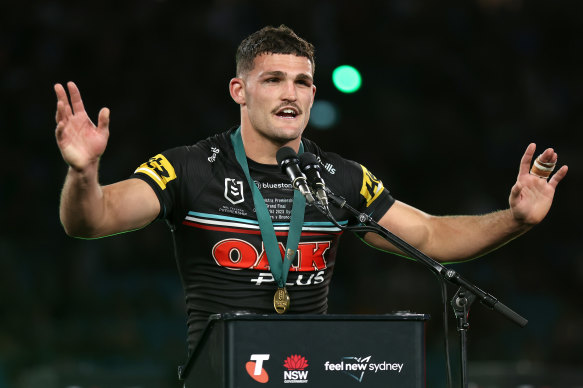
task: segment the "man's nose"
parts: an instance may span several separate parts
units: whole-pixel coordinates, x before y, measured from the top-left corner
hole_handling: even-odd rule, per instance
[[[282,92],[282,99],[285,100],[295,101],[297,98],[297,93],[295,83],[292,81],[288,81],[290,82],[285,82],[284,90]]]

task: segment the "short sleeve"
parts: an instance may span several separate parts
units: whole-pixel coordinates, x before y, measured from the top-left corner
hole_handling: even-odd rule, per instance
[[[130,177],[143,180],[150,185],[156,194],[160,202],[160,213],[157,218],[166,219],[173,209],[175,198],[175,194],[178,190],[182,168],[182,157],[185,151],[184,147],[180,147],[165,151],[152,157],[147,161],[139,166]]]
[[[347,198],[353,207],[371,217],[378,222],[394,203],[394,199],[381,180],[365,167],[357,162],[346,160],[344,171],[344,179],[348,185]]]

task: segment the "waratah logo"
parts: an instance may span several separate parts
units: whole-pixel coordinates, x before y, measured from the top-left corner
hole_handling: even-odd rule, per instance
[[[291,355],[285,359],[283,366],[288,369],[284,373],[284,383],[308,383],[308,374],[309,372],[305,369],[309,366],[307,361],[304,356],[296,355]]]
[[[284,367],[288,369],[289,370],[303,370],[307,367],[309,366],[307,361],[303,356],[297,355],[290,355],[284,362]]]

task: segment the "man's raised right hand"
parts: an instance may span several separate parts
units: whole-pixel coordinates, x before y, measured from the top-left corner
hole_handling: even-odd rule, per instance
[[[58,146],[65,161],[70,167],[79,172],[83,172],[92,165],[96,166],[99,158],[105,150],[109,134],[109,120],[110,112],[108,108],[101,108],[98,117],[98,123],[96,127],[86,113],[79,90],[73,82],[68,82],[67,85],[70,97],[70,104],[64,86],[58,83],[54,87],[57,97],[56,121],[57,125],[55,132]]]

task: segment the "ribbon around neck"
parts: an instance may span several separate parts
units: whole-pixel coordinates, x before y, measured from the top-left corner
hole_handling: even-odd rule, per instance
[[[265,202],[258,188],[250,176],[246,155],[241,135],[241,129],[240,127],[231,134],[231,141],[235,151],[235,155],[238,162],[242,168],[252,192],[255,207],[265,251],[266,252],[271,272],[279,288],[285,288],[288,272],[297,252],[303,224],[306,201],[304,197],[298,190],[294,189],[294,194],[290,224],[284,257],[282,258],[272,221]],[[298,154],[303,153],[303,145],[301,142]]]

